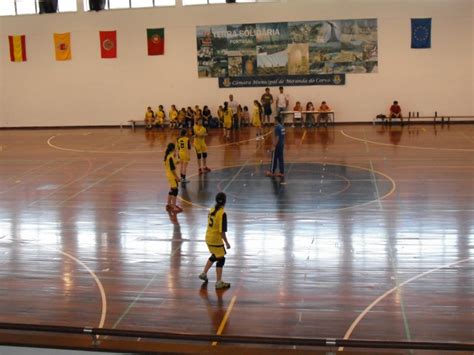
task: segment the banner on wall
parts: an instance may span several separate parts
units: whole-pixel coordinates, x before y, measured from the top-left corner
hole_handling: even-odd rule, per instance
[[[117,57],[117,32],[115,31],[100,31],[100,42],[101,54],[101,58],[108,59],[118,58]]]
[[[301,86],[324,85],[345,85],[345,74],[321,74],[319,75],[286,75],[252,76],[230,77],[225,78],[219,77],[218,80],[220,88],[251,87],[261,87],[284,86]]]
[[[411,31],[412,35],[411,42],[411,48],[420,49],[431,48],[431,18],[424,18],[422,19],[411,19]]]
[[[11,36],[8,36],[9,40],[10,58],[11,62],[23,62],[27,60],[26,51],[26,39],[25,35],[15,35]]]
[[[164,38],[164,28],[159,28],[155,29],[147,29],[147,34],[148,54],[149,56],[162,55],[164,54],[165,36]]]
[[[59,61],[67,61],[72,59],[70,33],[64,33],[60,34],[56,33],[54,35],[54,40],[56,60]]]
[[[199,77],[225,77],[287,75],[309,75],[359,73],[376,73],[378,66],[378,28],[376,19],[359,19],[355,20],[336,20],[272,23],[207,26],[198,26],[196,30],[198,71]]]

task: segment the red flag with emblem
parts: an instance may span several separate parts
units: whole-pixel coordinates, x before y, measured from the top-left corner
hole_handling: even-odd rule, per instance
[[[148,56],[159,55],[163,55],[164,53],[165,38],[164,35],[164,28],[160,28],[156,29],[147,29]]]
[[[117,35],[116,31],[100,31],[100,40],[101,54],[101,58],[117,58]]]

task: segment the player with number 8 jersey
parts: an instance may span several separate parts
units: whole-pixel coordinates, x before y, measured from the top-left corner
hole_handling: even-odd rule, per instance
[[[181,129],[180,136],[177,140],[178,152],[178,156],[180,160],[181,165],[180,166],[180,174],[182,185],[190,181],[186,179],[186,174],[187,166],[190,160],[190,154],[191,146],[189,138],[187,136],[187,129]]]
[[[211,254],[205,266],[203,271],[198,277],[206,283],[208,280],[207,273],[214,263],[216,261],[216,289],[230,288],[230,283],[222,281],[222,273],[225,262],[226,248],[231,248],[226,236],[227,228],[227,217],[224,208],[226,201],[226,197],[225,193],[221,192],[216,195],[216,203],[215,207],[211,208],[208,215],[208,221],[206,235],[206,243]]]

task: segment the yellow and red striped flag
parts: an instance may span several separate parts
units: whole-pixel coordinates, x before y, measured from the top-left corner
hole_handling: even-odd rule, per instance
[[[23,62],[27,60],[26,51],[26,40],[25,35],[12,35],[14,36],[9,36],[10,58],[12,62]]]
[[[71,46],[70,33],[66,33],[60,34],[54,33],[55,50],[56,56],[56,60],[59,61],[64,61],[71,60],[72,58]]]

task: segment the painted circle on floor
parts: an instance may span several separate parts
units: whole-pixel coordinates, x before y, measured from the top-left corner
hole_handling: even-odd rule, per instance
[[[214,204],[215,195],[222,190],[227,194],[226,209],[251,213],[309,213],[320,210],[339,210],[368,204],[384,198],[391,194],[395,188],[395,183],[389,176],[373,170],[341,164],[313,163],[287,163],[285,167],[285,179],[268,177],[264,174],[268,169],[268,164],[263,164],[229,167],[216,170],[204,175],[191,177],[190,182],[180,189],[180,199],[185,203],[196,206],[208,208]]]

